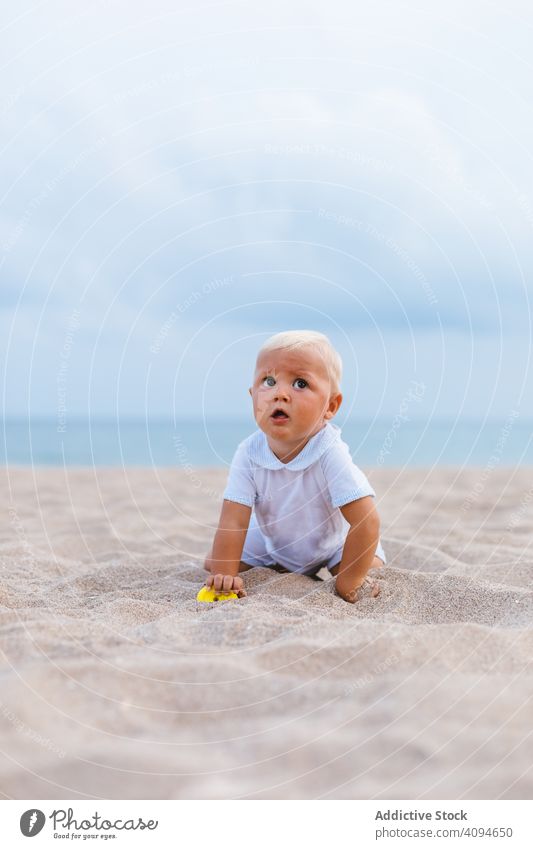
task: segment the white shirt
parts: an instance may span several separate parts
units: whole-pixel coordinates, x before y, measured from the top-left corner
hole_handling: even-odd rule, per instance
[[[291,462],[283,463],[273,453],[263,432],[258,430],[239,444],[232,461],[223,498],[252,507],[269,553],[274,561],[293,571],[324,562],[343,546],[349,525],[338,508],[350,502],[366,496],[376,496],[364,473],[353,462],[347,444],[342,441],[340,427],[327,422],[324,427],[310,439],[300,453]]]

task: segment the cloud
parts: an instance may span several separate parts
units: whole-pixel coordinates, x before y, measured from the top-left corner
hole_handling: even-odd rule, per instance
[[[80,310],[80,381],[88,379],[81,361],[101,345],[109,371],[118,366],[126,350],[139,369],[151,362],[150,345],[174,313],[159,365],[171,349],[176,357],[195,328],[209,326],[221,346],[225,338],[306,324],[335,332],[388,334],[391,345],[430,333],[437,353],[442,333],[493,337],[529,336],[530,245],[533,222],[533,175],[529,152],[533,133],[524,31],[510,16],[477,2],[410,14],[393,3],[265,4],[215,3],[183,10],[168,2],[124,4],[110,0],[80,11],[67,4],[32,8],[9,25],[3,36],[11,72],[0,80],[0,111],[7,129],[0,165],[3,186],[0,308],[15,345],[25,346],[28,327],[38,328],[36,351],[45,374],[53,375],[61,330],[73,309]],[[232,283],[204,294],[204,286],[227,277]],[[28,377],[17,363],[17,381],[23,388]],[[99,391],[106,397],[104,368]],[[160,388],[160,407],[169,400]],[[19,312],[12,312],[23,290]]]

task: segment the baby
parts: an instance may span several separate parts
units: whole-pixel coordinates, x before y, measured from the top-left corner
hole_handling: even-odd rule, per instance
[[[341,439],[341,430],[331,422],[343,401],[340,386],[342,365],[340,357],[324,334],[313,331],[287,331],[275,335],[266,341],[258,353],[253,384],[249,391],[253,401],[254,416],[259,429],[239,444],[231,464],[218,527],[204,568],[211,573],[206,586],[246,596],[243,580],[238,574],[256,566],[314,576],[324,566],[336,577],[335,590],[346,602],[356,602],[369,569],[381,566],[386,560],[379,538],[380,521],[374,504],[375,493],[362,471],[353,463],[348,447]],[[374,583],[372,596],[380,591]]]

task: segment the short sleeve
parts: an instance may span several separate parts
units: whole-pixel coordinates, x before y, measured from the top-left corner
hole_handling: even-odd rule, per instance
[[[342,440],[338,440],[320,458],[321,465],[326,481],[332,507],[340,507],[352,501],[368,496],[375,497],[375,493],[364,473],[355,465],[351,457],[348,446]]]
[[[251,507],[254,505],[256,498],[256,488],[246,444],[245,441],[238,446],[231,463],[227,483],[223,495],[223,499],[239,503]]]

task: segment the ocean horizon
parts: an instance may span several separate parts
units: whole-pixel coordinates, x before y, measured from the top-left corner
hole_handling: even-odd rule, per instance
[[[201,466],[228,466],[238,443],[257,428],[253,419],[185,419],[91,418],[73,418],[60,422],[51,418],[13,418],[4,419],[0,462],[4,465],[69,466],[166,466],[176,467]],[[461,419],[410,420],[392,417],[387,418],[335,420],[341,429],[355,462],[362,466],[423,466],[446,465],[473,466],[509,466],[533,464],[533,420],[523,421],[514,411],[505,417],[484,420]]]

